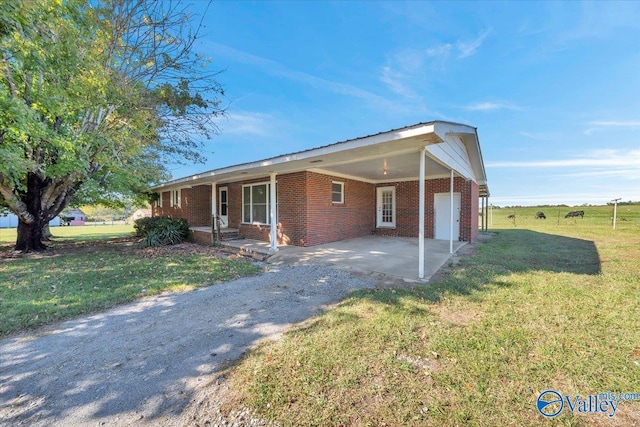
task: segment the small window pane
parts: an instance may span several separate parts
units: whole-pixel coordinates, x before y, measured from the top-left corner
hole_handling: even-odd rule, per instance
[[[253,200],[252,198],[252,203],[256,204],[265,203],[267,202],[267,196],[266,185],[257,185],[252,188],[253,192],[252,193]]]
[[[251,222],[251,187],[244,187],[243,190],[243,222],[247,223]]]
[[[267,223],[267,209],[266,204],[264,205],[254,205],[253,208],[253,222],[266,223]]]
[[[335,203],[343,203],[344,201],[343,192],[344,184],[342,183],[338,183],[334,182],[333,184],[332,182],[332,202]]]

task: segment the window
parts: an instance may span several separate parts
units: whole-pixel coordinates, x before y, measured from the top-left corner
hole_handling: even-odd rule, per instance
[[[243,185],[243,223],[253,223],[270,224],[270,184],[266,183],[260,184]]]
[[[344,203],[344,183],[340,182],[334,182],[336,181],[332,182],[332,203],[336,204],[340,204]]]
[[[162,195],[164,194],[161,192],[159,192],[158,195],[159,196],[157,200],[156,201],[156,207],[162,208],[163,206]]]
[[[176,207],[181,207],[181,190],[179,189],[177,190],[172,190],[171,193],[171,198],[170,205],[173,207],[178,206]]]

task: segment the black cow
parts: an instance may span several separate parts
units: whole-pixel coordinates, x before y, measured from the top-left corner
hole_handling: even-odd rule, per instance
[[[535,219],[546,219],[546,218],[545,214],[541,211],[537,211],[535,215]]]
[[[516,218],[515,214],[512,214],[507,217],[509,219],[514,219]]]
[[[580,210],[582,211],[572,211],[565,215],[565,218],[578,217],[578,216],[582,218],[584,217],[584,211]]]

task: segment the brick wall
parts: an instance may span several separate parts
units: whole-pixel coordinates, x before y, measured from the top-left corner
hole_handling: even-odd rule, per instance
[[[152,211],[152,216],[167,216],[171,218],[183,218],[192,226],[211,226],[211,185],[201,185],[188,188],[182,188],[180,191],[180,206],[171,206],[170,201],[171,193],[167,191],[161,193],[162,201],[162,207],[153,206]]]
[[[403,181],[377,184],[376,187],[394,186],[396,190],[396,228],[376,228],[374,232],[378,235],[405,237],[418,237],[419,207],[419,181]],[[478,185],[461,177],[454,177],[454,192],[461,193],[460,241],[468,241],[477,239],[478,191]],[[438,178],[440,179],[427,180],[425,186],[425,237],[430,239],[434,237],[435,218],[434,193],[448,193],[450,189],[450,178]],[[472,190],[475,186],[475,196]]]
[[[364,182],[320,174],[307,171],[306,176],[307,210],[307,236],[303,246],[309,246],[368,235],[372,233],[375,223],[375,190],[373,185]],[[332,181],[344,183],[344,204],[332,203]]]
[[[372,234],[407,237],[418,237],[418,181],[389,182],[374,185],[369,183],[311,172],[278,175],[278,244],[286,245],[310,246]],[[211,185],[202,185],[181,189],[181,207],[170,207],[170,192],[162,192],[163,208],[153,207],[153,215],[187,219],[191,226],[211,226]],[[268,176],[247,181],[217,184],[228,187],[228,227],[239,229],[243,237],[269,242],[271,226],[267,225],[242,224],[242,185],[269,181]],[[478,234],[478,184],[456,176],[454,180],[454,192],[461,193],[460,241],[476,241]],[[396,190],[396,228],[376,228],[376,187],[394,186]],[[434,193],[449,193],[449,177],[426,181],[425,237],[434,238]],[[332,203],[332,181],[344,183],[344,204]]]
[[[286,174],[277,177],[278,185],[278,219],[279,223],[278,236],[279,244],[305,246],[307,239],[307,202],[306,197],[307,175],[304,171],[298,173]]]

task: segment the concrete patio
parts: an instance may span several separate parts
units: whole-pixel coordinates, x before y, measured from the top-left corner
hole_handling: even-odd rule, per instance
[[[321,264],[368,273],[379,273],[413,282],[427,282],[447,261],[452,255],[449,251],[449,240],[443,240],[425,239],[425,280],[418,279],[418,238],[412,238],[374,236],[372,235],[310,247],[286,246],[280,247],[278,252],[269,252],[269,242],[245,239],[225,241],[223,245],[252,253],[270,255],[268,262],[275,265],[284,264],[292,265],[315,264]],[[453,242],[453,249],[454,253],[467,242]]]

